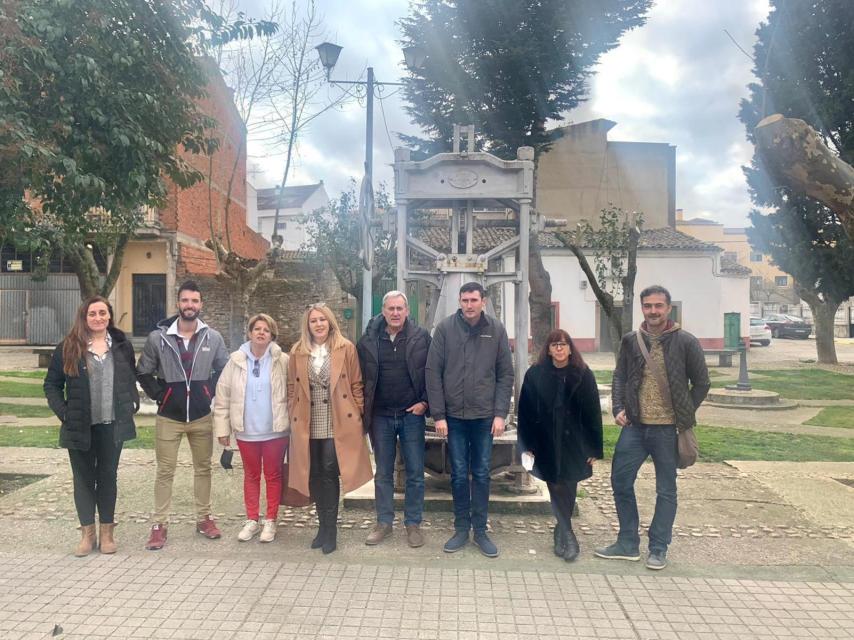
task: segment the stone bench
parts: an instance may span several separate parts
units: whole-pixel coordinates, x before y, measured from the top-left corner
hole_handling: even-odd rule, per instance
[[[718,356],[718,367],[733,367],[733,356],[739,353],[737,349],[704,349],[704,356]]]
[[[38,368],[45,368],[49,367],[52,356],[55,350],[55,347],[47,346],[33,348],[32,352],[38,356]]]

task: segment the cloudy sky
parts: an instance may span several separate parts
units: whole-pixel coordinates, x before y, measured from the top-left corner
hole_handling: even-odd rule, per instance
[[[737,115],[739,100],[746,95],[746,84],[752,80],[752,61],[732,43],[726,32],[745,50],[752,53],[755,29],[768,14],[768,0],[658,0],[650,11],[646,25],[623,36],[620,46],[603,56],[592,81],[590,100],[554,126],[602,117],[617,122],[608,137],[613,140],[669,143],[677,147],[677,207],[684,209],[686,218],[707,217],[731,226],[743,226],[751,206],[741,169],[753,155]],[[317,0],[328,39],[344,47],[332,77],[342,79],[363,79],[366,66],[373,65],[378,80],[397,81],[403,72],[402,54],[396,41],[400,34],[395,22],[409,10],[407,0]],[[364,157],[365,107],[355,100],[314,120],[300,140],[294,171],[288,184],[299,184],[323,180],[331,198],[347,187],[350,178],[361,178]],[[386,181],[391,192],[393,147],[398,145],[395,132],[416,133],[392,87],[386,90],[386,98],[375,102],[374,127],[374,160],[376,181]],[[280,179],[283,162],[278,149],[250,143],[250,161],[257,169],[253,180],[260,187],[271,186]],[[257,14],[258,6],[266,0],[257,0],[245,10]],[[337,95],[337,90],[329,87],[329,96]]]

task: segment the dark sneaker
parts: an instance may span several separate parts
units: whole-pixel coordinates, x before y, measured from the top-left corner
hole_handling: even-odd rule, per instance
[[[151,527],[150,536],[145,546],[146,550],[161,550],[165,544],[167,537],[167,530],[166,526],[160,523],[156,523]]]
[[[621,560],[636,561],[640,560],[640,552],[636,549],[631,549],[619,542],[617,542],[609,546],[593,550],[594,554],[598,557],[606,559],[616,559]]]
[[[667,565],[666,552],[654,551],[650,551],[647,558],[646,565],[647,568],[653,570],[663,570]]]
[[[456,531],[454,535],[446,542],[443,548],[444,552],[449,553],[453,553],[459,550],[469,543],[469,532],[467,531]]]
[[[424,539],[422,534],[418,525],[409,525],[405,527],[407,542],[411,548],[417,548],[424,545]]]
[[[221,532],[216,525],[215,521],[212,516],[208,515],[202,520],[196,523],[196,531],[208,539],[217,539],[221,538]]]
[[[384,523],[377,523],[374,528],[368,536],[365,542],[366,545],[371,546],[377,545],[392,533],[392,525]]]
[[[482,554],[488,557],[493,558],[499,555],[498,549],[485,532],[479,532],[474,535],[473,541],[479,548]]]

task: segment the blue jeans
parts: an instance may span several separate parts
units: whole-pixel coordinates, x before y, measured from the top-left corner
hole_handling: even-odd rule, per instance
[[[376,462],[375,485],[375,500],[378,523],[391,525],[394,518],[394,496],[393,477],[396,454],[396,442],[399,437],[406,475],[404,510],[404,526],[420,525],[422,518],[424,495],[425,417],[406,412],[396,416],[374,416],[372,423],[372,440]]]
[[[473,419],[467,420],[447,417],[448,429],[448,440],[451,468],[451,484],[454,507],[455,527],[456,531],[467,531],[472,528],[476,533],[486,532],[490,486],[490,465],[493,438],[491,432],[493,418]]]
[[[657,496],[654,516],[648,531],[649,539],[649,551],[654,552],[665,552],[672,539],[672,529],[677,509],[676,471],[677,467],[677,432],[675,426],[628,426],[622,428],[616,445],[612,463],[611,481],[620,528],[617,541],[632,549],[638,549],[640,541],[638,532],[639,519],[634,485],[639,469],[648,456],[652,457],[656,475],[656,492]]]

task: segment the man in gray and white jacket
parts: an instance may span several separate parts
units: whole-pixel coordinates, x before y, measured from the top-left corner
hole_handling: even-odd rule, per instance
[[[499,320],[484,313],[486,291],[478,282],[468,282],[461,287],[459,296],[460,310],[442,321],[435,328],[425,370],[428,399],[437,434],[448,438],[451,467],[451,480],[455,519],[455,534],[444,544],[444,552],[456,552],[468,543],[470,529],[474,530],[474,541],[486,557],[497,557],[498,549],[486,534],[490,480],[490,466],[493,437],[503,435],[510,406],[513,384],[513,363],[506,330]]]
[[[149,335],[137,365],[138,378],[146,394],[158,404],[155,441],[157,469],[153,523],[146,549],[160,550],[166,542],[168,518],[171,505],[172,488],[178,452],[182,438],[185,434],[191,450],[194,470],[194,496],[197,515],[196,531],[210,539],[221,538],[221,533],[211,515],[211,459],[213,451],[213,429],[211,406],[218,378],[229,358],[222,336],[199,319],[202,306],[201,292],[195,282],[187,281],[181,285],[178,294],[178,315],[161,321]]]

